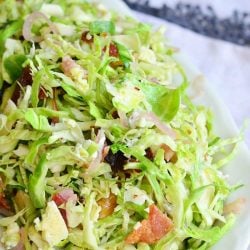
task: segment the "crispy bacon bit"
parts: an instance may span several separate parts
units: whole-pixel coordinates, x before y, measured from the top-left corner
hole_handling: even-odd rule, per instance
[[[39,91],[39,95],[38,96],[40,100],[43,100],[47,98],[45,90],[42,88],[40,88]]]
[[[52,200],[56,203],[56,205],[61,208],[59,208],[61,214],[66,224],[68,224],[67,218],[67,214],[65,208],[66,207],[60,207],[67,203],[69,201],[77,202],[78,198],[76,194],[74,194],[73,190],[69,188],[65,188],[52,196]]]
[[[10,210],[10,207],[8,202],[5,197],[4,193],[0,193],[0,207],[5,209]]]
[[[5,216],[9,216],[13,215],[12,210],[8,201],[5,196],[4,189],[5,191],[5,185],[1,177],[1,174],[0,177],[0,214]]]
[[[149,160],[153,160],[154,159],[154,155],[151,149],[152,148],[148,148],[144,151],[146,152],[146,156]]]
[[[118,57],[119,56],[119,52],[117,46],[115,44],[111,43],[109,47],[109,55],[114,57]]]
[[[171,220],[164,214],[154,205],[151,205],[150,208],[149,216],[149,220],[151,225],[152,230],[155,236],[156,240],[158,240],[161,238],[168,232],[172,229],[173,225]]]
[[[139,228],[134,230],[126,239],[126,243],[131,244],[133,244],[137,243],[142,242],[149,244],[155,243],[154,242],[155,237],[151,229],[150,222],[147,220],[143,220],[140,225]]]
[[[14,92],[11,98],[14,103],[17,104],[17,100],[18,100],[20,96],[20,92],[21,90],[19,85],[16,85],[15,91]]]
[[[154,204],[149,207],[149,217],[141,222],[140,226],[131,233],[130,233],[126,239],[126,243],[129,244],[135,244],[141,242],[149,244],[153,244],[154,243],[160,239],[165,235],[173,228],[173,224],[171,220],[164,214],[163,214]]]
[[[64,220],[66,224],[67,225],[68,225],[67,214],[67,213],[66,209],[62,208],[59,208],[59,210],[61,214],[61,215]]]
[[[117,47],[114,43],[110,43],[109,48],[109,56],[116,57],[118,57],[119,56],[119,52]],[[107,49],[106,45],[103,49],[103,50],[105,53]]]
[[[117,44],[111,43],[109,46],[109,56],[119,58],[119,51],[116,45]],[[111,67],[116,68],[120,66],[123,66],[123,62],[120,60],[112,62],[110,64]],[[107,49],[106,45],[103,49],[103,50],[105,53]]]
[[[32,76],[32,72],[30,66],[25,66],[27,67],[24,67],[20,76],[17,81],[18,81],[20,85],[24,87],[28,85],[31,85],[33,81]],[[20,96],[21,90],[20,86],[17,84],[14,92],[11,99],[12,99],[13,102],[16,103]]]
[[[107,198],[103,198],[97,201],[98,204],[101,208],[100,215],[99,213],[99,218],[104,218],[112,214],[117,204],[116,200],[116,196],[112,193],[109,194],[111,195]]]
[[[62,190],[52,196],[52,200],[56,203],[57,206],[61,206],[61,205],[66,203],[67,201],[71,200],[75,202],[77,201],[77,196],[78,195],[74,194],[73,190],[69,188],[66,188]]]
[[[9,216],[13,215],[11,208],[9,203],[5,197],[4,193],[1,193],[0,191],[0,214],[4,215],[5,216]]]
[[[81,38],[82,41],[88,43],[88,44],[92,44],[94,40],[94,37],[88,32],[90,31],[86,31],[82,33]]]
[[[112,116],[114,119],[118,119],[119,117],[118,112],[116,110],[112,112]]]

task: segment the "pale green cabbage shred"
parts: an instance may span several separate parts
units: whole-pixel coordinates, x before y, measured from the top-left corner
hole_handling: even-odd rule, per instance
[[[186,93],[189,82],[182,68],[174,58],[175,48],[166,42],[164,29],[154,29],[120,13],[110,12],[101,3],[90,3],[78,0],[14,1],[0,2],[0,86],[1,90],[0,129],[0,199],[7,200],[12,214],[0,219],[1,241],[5,249],[11,249],[18,244],[24,244],[25,249],[111,249],[137,249],[141,250],[154,249],[197,249],[201,250],[210,249],[233,225],[236,216],[223,213],[225,201],[238,186],[230,186],[220,169],[234,156],[234,150],[228,152],[227,147],[235,147],[242,138],[223,139],[214,133],[212,114],[208,108],[192,104]],[[153,203],[173,221],[173,229],[154,244],[139,243],[134,245],[126,244],[126,238],[142,220],[148,218],[148,208]],[[40,36],[38,43],[21,36],[27,19],[36,12],[44,14],[48,19],[36,17],[30,32],[31,37]],[[70,200],[58,207],[52,199],[53,195],[65,189],[74,191],[78,201]],[[105,217],[99,217],[102,209],[99,201],[109,198],[111,193],[116,199],[115,208]],[[22,83],[21,75],[25,67],[31,71],[32,83]],[[62,65],[62,61],[74,65],[67,71]],[[67,226],[60,212],[59,207],[67,214]],[[117,157],[114,165],[107,157]],[[13,96],[20,91],[17,101]],[[104,151],[110,150],[105,159]]]

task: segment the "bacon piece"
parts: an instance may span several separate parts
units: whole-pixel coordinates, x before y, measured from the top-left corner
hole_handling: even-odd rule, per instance
[[[163,214],[154,204],[149,207],[149,217],[141,222],[140,226],[127,236],[126,240],[125,240],[127,244],[135,244],[141,242],[149,244],[153,244],[154,243],[160,239],[165,235],[173,228],[173,224],[171,220],[164,214]]]
[[[57,193],[52,196],[52,200],[55,202],[57,206],[61,206],[61,205],[66,203],[67,201],[71,200],[75,202],[77,201],[77,196],[78,195],[74,194],[73,190],[69,188],[66,188]]]
[[[6,199],[4,194],[2,193],[0,193],[0,207],[4,208],[5,209],[10,209],[10,207]]]
[[[126,242],[126,243],[130,244],[134,244],[139,242],[143,242],[149,244],[151,244],[155,242],[155,237],[153,233],[151,228],[150,223],[148,220],[143,220],[140,225],[138,229],[136,229],[127,237]]]
[[[119,57],[119,52],[117,47],[116,44],[112,43],[110,43],[109,48],[109,56],[115,57]],[[106,45],[103,49],[103,50],[105,53],[107,49]]]
[[[4,191],[5,187],[4,183],[0,175],[0,214],[2,210],[3,211],[10,211],[10,206],[6,198],[5,197]]]
[[[43,100],[46,99],[47,95],[46,97],[46,93],[45,90],[42,88],[40,88],[39,91],[39,96],[38,94],[39,100]]]
[[[5,197],[4,193],[2,192],[0,192],[0,214],[4,215],[5,216],[11,216],[13,214],[10,206],[9,203]]]
[[[94,40],[94,37],[88,32],[90,31],[86,31],[82,33],[81,38],[82,41],[88,44],[92,44]]]
[[[118,112],[116,110],[112,112],[112,116],[114,119],[118,119],[119,117]]]
[[[67,214],[66,209],[62,208],[59,208],[60,214],[61,212],[62,217],[64,220],[66,224],[67,225],[68,225]]]
[[[151,205],[150,208],[149,216],[149,220],[153,234],[155,235],[155,239],[158,240],[160,239],[172,229],[173,225],[172,221],[164,214],[154,205]]]
[[[111,43],[109,46],[109,56],[119,58],[119,52],[118,48],[115,43]],[[112,68],[116,68],[120,66],[124,66],[123,62],[120,60],[116,60],[118,61],[114,61],[110,63],[110,65]],[[107,48],[106,45],[103,49],[103,52],[106,52]]]
[[[111,43],[109,47],[109,55],[114,57],[118,57],[119,56],[119,52],[117,46],[113,43]]]
[[[111,195],[107,198],[103,198],[97,201],[98,205],[101,207],[101,211],[99,215],[99,218],[104,218],[112,214],[117,204],[116,196],[112,193],[109,194]]]
[[[78,199],[76,194],[74,194],[73,190],[69,188],[65,188],[52,196],[52,200],[55,202],[58,207],[63,205],[69,201],[71,201],[76,202],[77,200]],[[63,207],[64,208],[59,208],[61,214],[66,224],[68,224],[67,218],[67,214],[65,208]]]
[[[154,158],[154,154],[151,148],[148,148],[145,150],[146,154],[145,156],[150,160],[153,160]]]

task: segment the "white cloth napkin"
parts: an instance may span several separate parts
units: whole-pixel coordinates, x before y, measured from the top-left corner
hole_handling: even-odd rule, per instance
[[[190,59],[190,63],[194,64],[204,75],[212,86],[222,99],[229,109],[235,121],[240,129],[243,125],[244,121],[250,117],[250,48],[236,45],[227,42],[206,37],[176,25],[154,17],[136,12],[138,19],[144,22],[149,23],[155,26],[165,25],[167,29],[166,35],[175,46],[181,49],[183,53],[187,55]],[[248,126],[246,133],[246,142],[250,147],[250,130]]]

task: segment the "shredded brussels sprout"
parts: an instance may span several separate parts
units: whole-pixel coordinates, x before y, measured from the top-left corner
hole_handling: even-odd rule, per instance
[[[0,1],[0,90],[1,94],[0,119],[0,214],[1,241],[7,250],[17,246],[27,249],[108,249],[112,250],[127,249],[147,250],[152,249],[210,249],[232,226],[236,217],[232,214],[224,214],[224,202],[236,187],[230,186],[220,169],[230,161],[241,138],[222,139],[213,132],[213,119],[209,108],[194,105],[186,93],[189,83],[182,66],[174,59],[175,49],[166,42],[163,28],[158,30],[118,13],[108,11],[102,4],[77,0],[63,1],[29,1]]]

